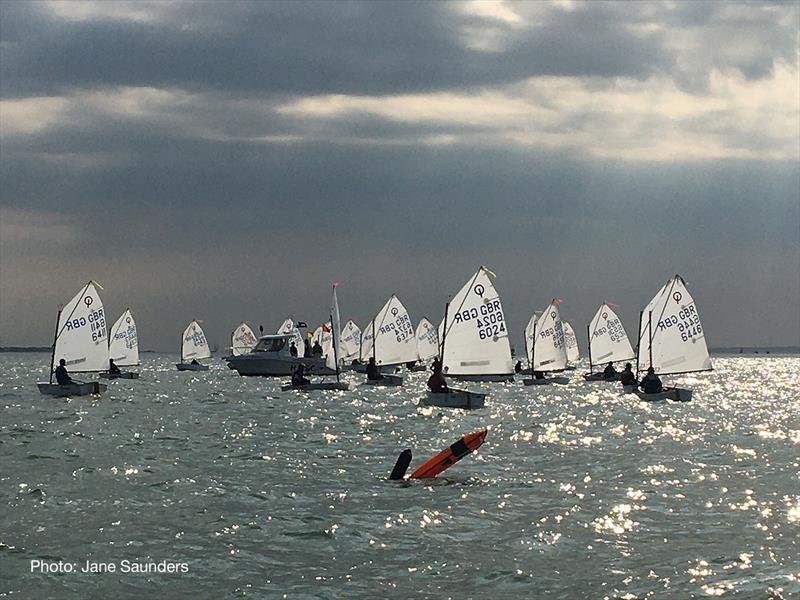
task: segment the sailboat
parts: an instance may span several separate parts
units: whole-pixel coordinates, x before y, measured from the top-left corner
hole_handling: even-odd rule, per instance
[[[593,372],[595,366],[634,359],[634,354],[623,324],[610,303],[604,301],[600,306],[588,326],[589,362],[590,372],[583,377],[588,381],[607,381],[602,372]]]
[[[340,340],[341,332],[340,315],[336,290],[338,285],[335,282],[332,286],[332,296],[330,320],[330,350],[327,355],[325,361],[325,366],[330,370],[335,372],[336,382],[313,382],[303,385],[295,386],[290,384],[281,386],[283,391],[294,390],[304,391],[323,390],[349,390],[349,384],[340,380],[340,368],[341,366],[338,354],[341,344]]]
[[[112,326],[109,338],[109,358],[114,361],[117,367],[132,367],[140,365],[139,360],[138,340],[136,324],[129,307]],[[119,373],[101,372],[99,377],[113,379],[119,378],[128,379],[138,379],[139,373],[131,371],[122,371]]]
[[[563,325],[564,339],[566,347],[567,357],[567,363],[566,370],[574,370],[575,368],[574,364],[580,359],[580,354],[575,333],[569,322],[564,321],[562,324]]]
[[[446,392],[434,392],[430,389],[427,390],[426,396],[421,399],[419,404],[449,408],[475,409],[484,407],[485,403],[486,394],[473,392],[465,390],[448,387]],[[442,327],[442,335],[438,361],[442,361],[441,357],[445,356],[445,352],[447,336],[447,328]],[[445,307],[443,324],[448,322],[449,302]]]
[[[449,304],[449,316],[439,325],[439,336],[442,340],[443,373],[448,377],[476,381],[513,381],[514,373],[507,328],[500,298],[490,277],[495,275],[483,266],[466,282]],[[445,347],[444,338],[448,341]]]
[[[417,352],[415,332],[407,310],[396,295],[392,295],[373,319],[368,326],[371,331],[372,335],[368,337],[362,349],[362,355],[371,354],[373,360],[378,367],[391,367],[417,361]],[[382,386],[399,386],[403,384],[403,379],[399,376],[387,374],[376,380],[367,379],[364,384]]]
[[[51,357],[49,382],[37,382],[40,393],[59,397],[78,396],[101,393],[107,389],[107,385],[96,382],[75,382],[63,385],[53,382],[53,376],[56,360],[64,359],[69,371],[78,373],[103,371],[108,368],[108,344],[107,329],[103,304],[97,292],[94,282],[90,280],[58,313]]]
[[[647,367],[652,366],[657,375],[673,375],[709,371],[713,369],[697,307],[682,278],[676,274],[658,292],[640,315],[639,340],[637,348],[637,372],[647,371]],[[679,401],[689,401],[692,397],[692,390],[672,386],[656,394],[647,394],[640,390],[635,392],[641,399],[649,401],[669,399]]]
[[[530,319],[525,331],[525,338],[533,379],[523,379],[523,385],[542,385],[551,383],[564,384],[570,382],[568,377],[537,377],[536,373],[550,372],[563,370],[567,364],[567,353],[562,322],[559,310],[560,299],[553,299],[547,309],[539,315],[535,314]]]
[[[178,371],[208,371],[210,367],[197,361],[211,357],[210,349],[205,335],[197,320],[193,320],[183,332],[181,340],[181,362],[176,364]]]
[[[439,341],[438,332],[435,327],[427,318],[423,317],[420,321],[416,329],[415,334],[417,345],[417,359],[421,364],[416,365],[412,370],[419,371],[427,370],[427,366],[424,363],[438,356],[439,348]]]
[[[231,338],[230,355],[234,357],[243,355],[252,351],[256,344],[257,340],[254,332],[246,322],[242,321],[231,334]]]
[[[354,360],[358,360],[360,356],[361,340],[362,331],[353,320],[348,320],[344,326],[341,333],[341,352],[342,356],[341,361],[343,365],[350,365]]]

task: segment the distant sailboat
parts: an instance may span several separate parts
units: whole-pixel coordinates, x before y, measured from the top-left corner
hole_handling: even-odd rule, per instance
[[[179,371],[204,371],[209,370],[209,366],[201,363],[198,361],[211,357],[210,349],[205,334],[197,321],[193,320],[183,332],[181,340],[181,362],[175,365]]]
[[[248,324],[242,321],[231,334],[231,345],[229,349],[232,356],[239,356],[251,352],[255,346],[257,342],[255,334]]]
[[[136,324],[130,309],[126,310],[113,325],[110,331],[109,342],[109,358],[114,361],[117,367],[132,367],[140,365],[139,360],[138,338]],[[108,372],[101,373],[99,377],[114,379],[118,378],[131,379],[138,379],[139,373],[130,371],[123,371],[117,374]]]
[[[362,331],[352,320],[348,320],[344,326],[341,333],[341,348],[342,357],[341,362],[346,365],[355,360],[358,360],[360,356],[361,340]]]
[[[554,299],[546,309],[539,315],[534,314],[526,327],[525,338],[533,379],[523,379],[524,385],[542,385],[552,383],[565,384],[569,382],[569,377],[537,377],[537,373],[543,373],[563,370],[567,364],[567,353],[562,322],[559,309],[561,299]]]
[[[499,295],[492,283],[489,270],[482,266],[457,293],[449,304],[449,317],[439,325],[439,336],[443,341],[446,337],[447,343],[442,355],[444,375],[448,377],[479,381],[513,381],[513,366],[507,328]]]
[[[566,347],[568,365],[567,365],[566,369],[575,369],[574,365],[580,358],[580,354],[575,333],[570,323],[565,321],[561,324],[563,325],[564,339]]]
[[[604,381],[604,376],[602,372],[593,373],[595,366],[634,359],[634,353],[623,325],[620,319],[608,302],[604,301],[600,306],[588,326],[590,372],[583,377],[589,381]]]
[[[313,382],[301,385],[283,385],[281,389],[284,391],[293,390],[303,391],[326,390],[339,390],[341,391],[349,389],[349,384],[340,380],[340,360],[338,355],[341,343],[340,337],[341,333],[340,313],[338,303],[338,299],[336,289],[338,284],[334,283],[332,289],[331,309],[329,326],[330,340],[330,350],[326,356],[325,365],[329,370],[335,372],[336,382]]]
[[[388,367],[400,365],[416,361],[417,357],[417,349],[415,332],[406,308],[396,295],[392,295],[373,319],[368,326],[372,333],[362,345],[362,355],[370,354],[376,365],[380,367]],[[402,385],[403,381],[402,377],[391,375],[382,375],[381,379],[368,380],[364,383],[371,385]]]
[[[278,329],[276,333],[280,335],[292,335],[292,339],[288,342],[291,348],[291,343],[294,343],[297,350],[297,357],[302,358],[304,355],[304,348],[305,348],[302,334],[292,318],[286,318]]]
[[[640,316],[639,339],[637,350],[637,372],[644,372],[651,365],[657,375],[672,375],[708,371],[713,370],[699,314],[694,301],[683,280],[679,275],[675,275],[663,286],[646,307]],[[684,401],[691,400],[692,390],[674,387],[665,389],[661,393],[649,394],[636,390],[637,395],[644,400],[655,400],[668,399]]]
[[[50,366],[49,382],[39,382],[37,385],[41,393],[60,397],[98,394],[106,390],[107,386],[98,382],[75,382],[62,385],[52,382],[56,361],[65,360],[65,365],[70,373],[92,373],[107,370],[109,356],[107,328],[103,305],[93,281],[89,281],[58,313]]]
[[[416,328],[415,335],[417,343],[417,357],[419,361],[423,363],[432,359],[438,356],[439,346],[439,341],[438,332],[436,328],[428,319],[423,317]],[[422,371],[427,368],[422,364]]]

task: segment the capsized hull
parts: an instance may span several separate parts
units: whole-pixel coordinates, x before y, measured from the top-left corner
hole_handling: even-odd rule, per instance
[[[107,390],[107,385],[97,382],[75,383],[63,385],[53,384],[46,382],[37,383],[39,391],[43,394],[59,397],[84,396],[94,394],[100,394]]]
[[[210,366],[201,364],[181,363],[177,363],[176,366],[177,370],[182,371],[208,371]]]
[[[420,404],[426,406],[434,406],[448,408],[475,409],[484,407],[485,403],[486,394],[477,393],[464,390],[455,389],[451,388],[448,392],[442,393],[435,393],[428,391],[425,396],[420,400]]]
[[[332,375],[336,372],[328,368],[322,358],[293,358],[264,355],[267,353],[250,353],[228,359],[228,367],[236,371],[243,376],[258,376],[275,377],[290,376],[295,365],[302,364],[306,367],[306,372],[317,375]]]

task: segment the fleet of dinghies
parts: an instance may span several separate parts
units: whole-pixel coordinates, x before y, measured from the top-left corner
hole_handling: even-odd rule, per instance
[[[449,379],[488,382],[513,382],[515,378],[508,328],[500,296],[493,282],[495,275],[483,266],[472,275],[445,306],[443,319],[437,327],[424,317],[414,329],[408,310],[394,293],[362,330],[351,318],[342,327],[335,283],[332,288],[329,320],[315,329],[307,342],[301,329],[307,325],[287,317],[273,335],[257,335],[244,320],[232,331],[227,365],[242,375],[283,376],[305,373],[322,379],[317,381],[302,379],[299,385],[283,385],[283,390],[348,390],[340,374],[345,370],[363,371],[370,360],[384,373],[363,382],[369,385],[403,385],[403,378],[389,373],[404,365],[410,370],[425,370],[429,361]],[[635,392],[642,400],[691,400],[692,390],[667,386],[657,393],[639,391],[638,376],[651,368],[661,377],[712,370],[711,362],[697,307],[682,278],[677,275],[671,277],[641,311],[635,352],[612,302],[603,301],[587,326],[589,372],[582,377],[587,381],[618,381],[615,369],[595,371],[601,367],[636,359],[637,385],[625,386],[625,392]],[[48,381],[37,383],[41,393],[57,396],[73,396],[102,393],[106,384],[65,379],[69,383],[52,382],[58,361],[63,360],[68,373],[95,373],[107,378],[138,378],[138,372],[109,370],[109,359],[118,367],[129,368],[139,366],[139,347],[135,319],[127,308],[107,332],[104,308],[95,282],[89,281],[58,313]],[[524,330],[525,355],[528,365],[522,377],[523,385],[568,384],[571,378],[556,374],[572,368],[581,357],[573,327],[561,319],[561,299],[555,298],[543,311],[534,313]],[[212,352],[199,320],[192,320],[181,334],[179,371],[207,371]],[[485,393],[445,387],[435,393],[428,391],[420,403],[443,407],[478,408],[484,405]]]

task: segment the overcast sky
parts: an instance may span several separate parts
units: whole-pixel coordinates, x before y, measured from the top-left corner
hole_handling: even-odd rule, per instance
[[[614,300],[630,334],[635,331],[639,311],[671,274],[682,274],[697,302],[710,346],[800,344],[800,83],[798,64],[798,3],[660,2],[614,3],[592,2],[4,2],[0,9],[0,345],[49,345],[56,312],[90,277],[100,283],[110,321],[131,306],[144,349],[177,350],[180,333],[191,318],[203,319],[209,338],[221,346],[241,319],[274,331],[288,314],[317,325],[328,312],[331,281],[338,281],[342,316],[364,324],[395,292],[416,321],[424,315],[438,323],[445,303],[482,263],[493,269],[516,346],[529,316],[557,296],[585,351],[585,327],[602,299]]]

